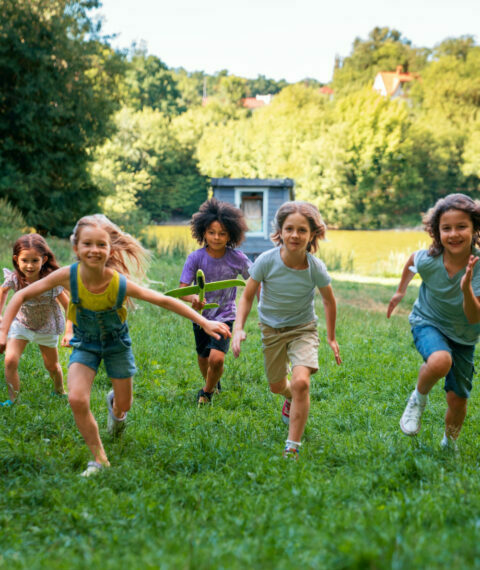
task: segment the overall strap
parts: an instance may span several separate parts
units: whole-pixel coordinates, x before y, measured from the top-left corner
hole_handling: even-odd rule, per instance
[[[72,303],[76,305],[79,304],[78,287],[78,269],[79,261],[70,266],[70,289],[71,299]]]
[[[127,280],[125,276],[119,273],[119,285],[117,297],[116,304],[114,308],[116,310],[120,309],[122,307],[124,299],[125,299],[126,292]]]

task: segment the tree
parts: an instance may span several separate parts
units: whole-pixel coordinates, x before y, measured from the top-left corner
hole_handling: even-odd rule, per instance
[[[430,51],[412,47],[410,40],[403,37],[399,31],[385,27],[376,27],[369,34],[367,41],[357,37],[354,41],[351,54],[344,59],[341,65],[337,61],[332,86],[336,93],[341,92],[350,93],[371,84],[376,74],[381,71],[393,71],[400,65],[404,71],[420,71],[426,63]]]
[[[106,214],[121,222],[123,218],[131,218],[134,211],[137,218],[157,221],[166,219],[173,214],[188,216],[192,215],[207,196],[207,179],[199,173],[196,161],[188,144],[184,144],[177,138],[171,119],[160,112],[147,108],[137,112],[125,107],[116,116],[117,132],[104,146],[98,149],[93,171],[95,181],[103,190],[105,196],[102,205]]]
[[[22,211],[28,224],[39,231],[67,235],[78,217],[97,208],[99,190],[91,181],[88,170],[91,152],[111,131],[110,116],[117,106],[117,80],[122,68],[120,57],[99,40],[99,26],[88,17],[89,10],[98,6],[97,0],[0,0],[1,18],[0,25],[0,136],[2,143],[0,150],[0,196],[5,197]]]
[[[129,60],[125,80],[127,91],[125,103],[137,111],[147,107],[160,111],[166,115],[171,116],[177,115],[185,110],[180,101],[181,95],[173,74],[168,68],[157,56],[147,55],[145,48],[134,46],[132,54]]]

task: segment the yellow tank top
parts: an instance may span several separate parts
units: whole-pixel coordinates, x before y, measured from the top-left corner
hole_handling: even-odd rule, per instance
[[[116,305],[119,287],[119,274],[115,270],[113,276],[104,292],[97,294],[90,292],[84,285],[81,279],[80,272],[80,262],[77,269],[78,294],[81,306],[86,309],[93,311],[101,311],[111,309]],[[76,316],[76,307],[70,299],[67,315],[67,318],[77,325]],[[121,308],[117,311],[121,321],[125,322],[127,315],[127,310],[125,306],[126,298]]]

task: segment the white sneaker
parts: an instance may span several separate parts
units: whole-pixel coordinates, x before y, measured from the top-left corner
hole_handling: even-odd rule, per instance
[[[426,404],[420,404],[415,397],[415,392],[413,392],[409,399],[406,407],[400,420],[400,426],[403,433],[409,436],[413,436],[419,433],[421,426],[421,417],[424,411]]]
[[[108,410],[107,425],[107,430],[111,435],[116,436],[120,434],[125,428],[126,422],[127,413],[126,412],[124,418],[120,420],[116,418],[113,412],[113,406],[114,394],[113,390],[108,393],[106,398]]]
[[[450,451],[456,454],[459,452],[457,441],[454,439],[444,436],[441,442],[441,449],[446,451]]]
[[[87,467],[87,469],[80,474],[80,476],[85,477],[89,477],[92,475],[98,474],[101,470],[105,468],[106,467],[102,464],[95,461],[89,461]]]

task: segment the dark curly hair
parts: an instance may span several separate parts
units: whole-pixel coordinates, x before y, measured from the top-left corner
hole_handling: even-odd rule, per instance
[[[228,233],[229,239],[227,243],[228,247],[235,248],[243,242],[248,228],[242,211],[238,208],[229,203],[220,201],[215,198],[211,198],[203,203],[200,207],[198,212],[193,215],[190,225],[193,238],[200,244],[205,243],[205,233],[212,222],[217,221],[223,226]]]
[[[38,252],[39,256],[47,258],[42,264],[38,278],[42,278],[60,267],[59,266],[53,253],[45,240],[41,235],[35,233],[23,235],[16,240],[13,247],[12,258],[12,262],[15,269],[15,273],[21,288],[23,288],[29,285],[24,274],[20,269],[17,260],[22,250],[34,249]]]
[[[283,225],[287,217],[294,213],[299,213],[305,217],[308,221],[312,235],[311,240],[307,247],[307,251],[316,252],[318,248],[318,241],[325,239],[326,226],[316,206],[310,203],[302,201],[290,201],[284,203],[278,210],[272,223],[273,232],[270,236],[271,240],[278,246],[282,244],[281,233]]]
[[[460,193],[448,194],[445,198],[439,199],[433,207],[429,209],[423,217],[423,223],[425,229],[433,240],[428,251],[429,255],[434,257],[440,255],[444,249],[440,239],[440,219],[443,214],[450,210],[459,210],[469,214],[473,225],[473,232],[472,247],[480,245],[480,201],[474,200],[468,196]]]

